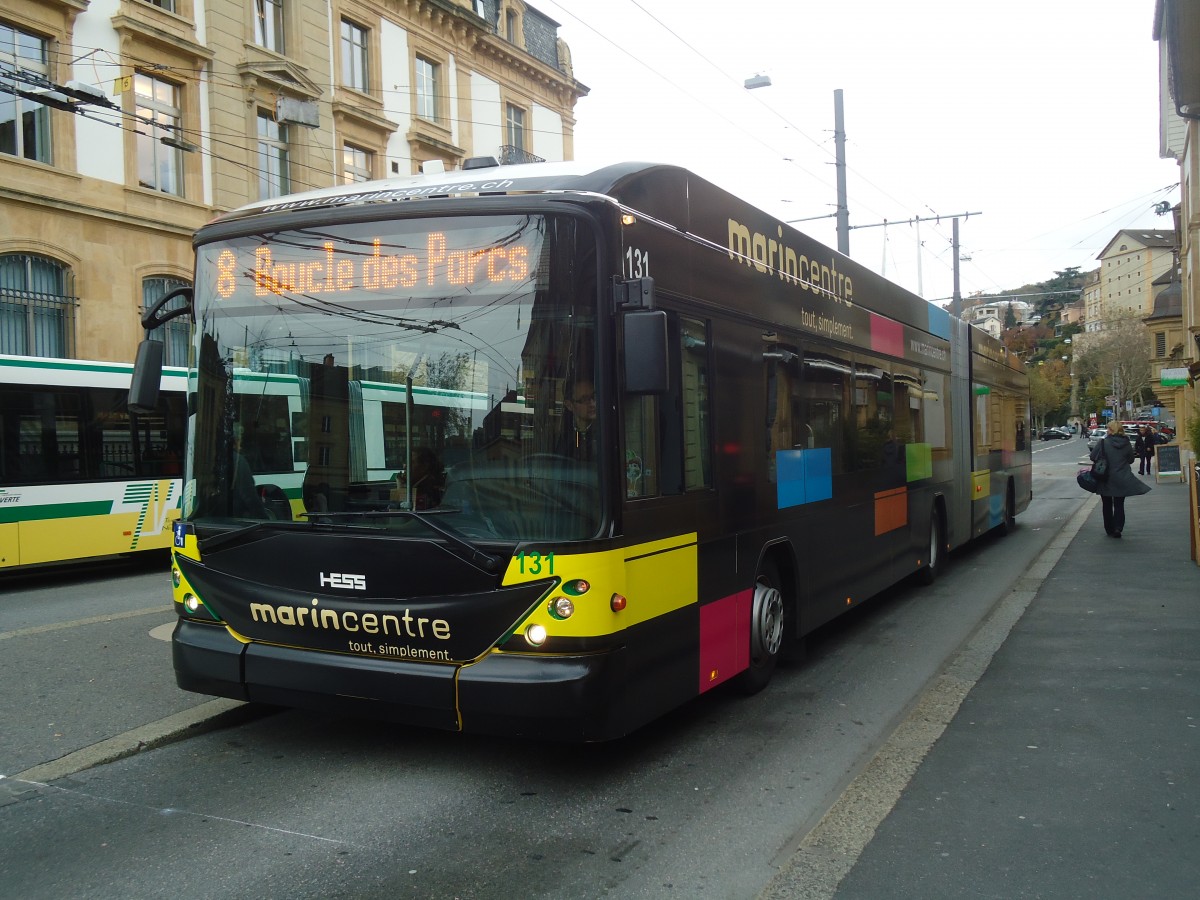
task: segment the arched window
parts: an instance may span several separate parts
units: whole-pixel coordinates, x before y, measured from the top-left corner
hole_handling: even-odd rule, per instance
[[[186,366],[188,362],[190,320],[185,316],[180,316],[147,333],[147,339],[165,343],[163,363],[170,366]],[[181,287],[187,287],[191,283],[175,278],[160,276],[143,278],[143,314],[165,295]],[[187,304],[183,297],[176,297],[169,302],[164,312],[182,308]]]
[[[79,300],[74,295],[73,273],[69,267],[53,259],[29,254],[1,254],[0,259],[0,352],[17,355],[73,359],[75,310]]]

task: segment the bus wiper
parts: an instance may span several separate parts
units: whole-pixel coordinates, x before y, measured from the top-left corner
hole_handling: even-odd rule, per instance
[[[269,525],[278,526],[294,525],[297,523],[268,519],[253,522],[249,525],[203,539],[198,536],[198,548],[203,552],[211,552],[227,544],[241,539]]]
[[[409,510],[370,510],[339,512],[317,512],[305,515],[314,523],[318,523],[322,520],[339,520],[373,518],[407,518],[414,519],[447,540],[457,552],[455,554],[468,563],[479,566],[490,574],[497,574],[503,562],[502,558],[485,552],[466,539],[450,531],[433,521],[432,516],[455,513],[459,510],[446,509],[421,512]]]

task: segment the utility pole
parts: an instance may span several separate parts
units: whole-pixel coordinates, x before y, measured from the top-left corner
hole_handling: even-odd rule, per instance
[[[843,93],[841,89],[834,89],[835,134],[835,165],[837,198],[836,215],[837,249],[842,254],[849,255],[849,228],[846,174],[846,136],[844,126]]]
[[[844,120],[843,90],[834,89],[834,126],[836,190],[836,222],[837,248],[840,253],[849,256],[849,222],[847,188],[846,138]],[[953,218],[953,256],[954,288],[950,311],[955,317],[961,313],[961,299],[959,281],[959,256],[958,219],[981,214],[977,212],[967,212],[953,216],[914,217],[907,220],[908,224],[917,223],[918,231],[918,279],[920,283],[920,257],[919,222],[924,221],[940,221],[945,218]],[[744,88],[749,90],[771,86],[770,76],[756,75],[744,81]],[[871,225],[853,226],[857,228],[886,226],[890,224],[906,224],[902,222],[890,222],[886,221]],[[825,218],[829,216],[816,216],[803,219],[785,220],[790,224]],[[886,244],[882,268],[886,271]],[[919,293],[922,287],[919,283]]]
[[[918,224],[923,221],[932,221],[939,222],[948,218],[952,220],[953,278],[953,294],[951,304],[949,308],[951,315],[959,316],[961,312],[961,299],[959,274],[960,248],[958,230],[960,218],[968,218],[973,215],[982,215],[981,211],[972,212],[968,211],[960,214],[913,217],[906,220],[894,221],[885,220],[879,223],[851,226],[855,229],[892,226],[902,224]],[[918,255],[921,251],[920,243],[918,239]],[[885,254],[884,267],[886,277],[886,256]]]
[[[950,306],[950,315],[957,317],[961,315],[960,265],[959,220],[956,216],[952,221],[952,231],[953,283],[952,298]]]

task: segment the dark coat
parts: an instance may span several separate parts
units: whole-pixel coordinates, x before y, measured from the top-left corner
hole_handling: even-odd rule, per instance
[[[1123,434],[1109,434],[1094,447],[1090,453],[1090,457],[1094,463],[1103,454],[1108,464],[1108,473],[1106,478],[1099,481],[1098,495],[1112,497],[1126,497],[1148,493],[1152,488],[1133,473],[1129,465],[1135,458],[1133,448],[1127,436]]]
[[[1154,456],[1155,442],[1155,435],[1139,432],[1134,442],[1134,452],[1136,458],[1144,458],[1149,459]]]

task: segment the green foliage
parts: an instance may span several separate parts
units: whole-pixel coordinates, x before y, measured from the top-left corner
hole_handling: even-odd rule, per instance
[[[1032,369],[1029,374],[1030,382],[1031,408],[1035,421],[1046,421],[1048,416],[1057,420],[1065,420],[1066,411],[1065,407],[1068,399],[1069,390],[1057,379],[1049,377],[1039,369]]]

